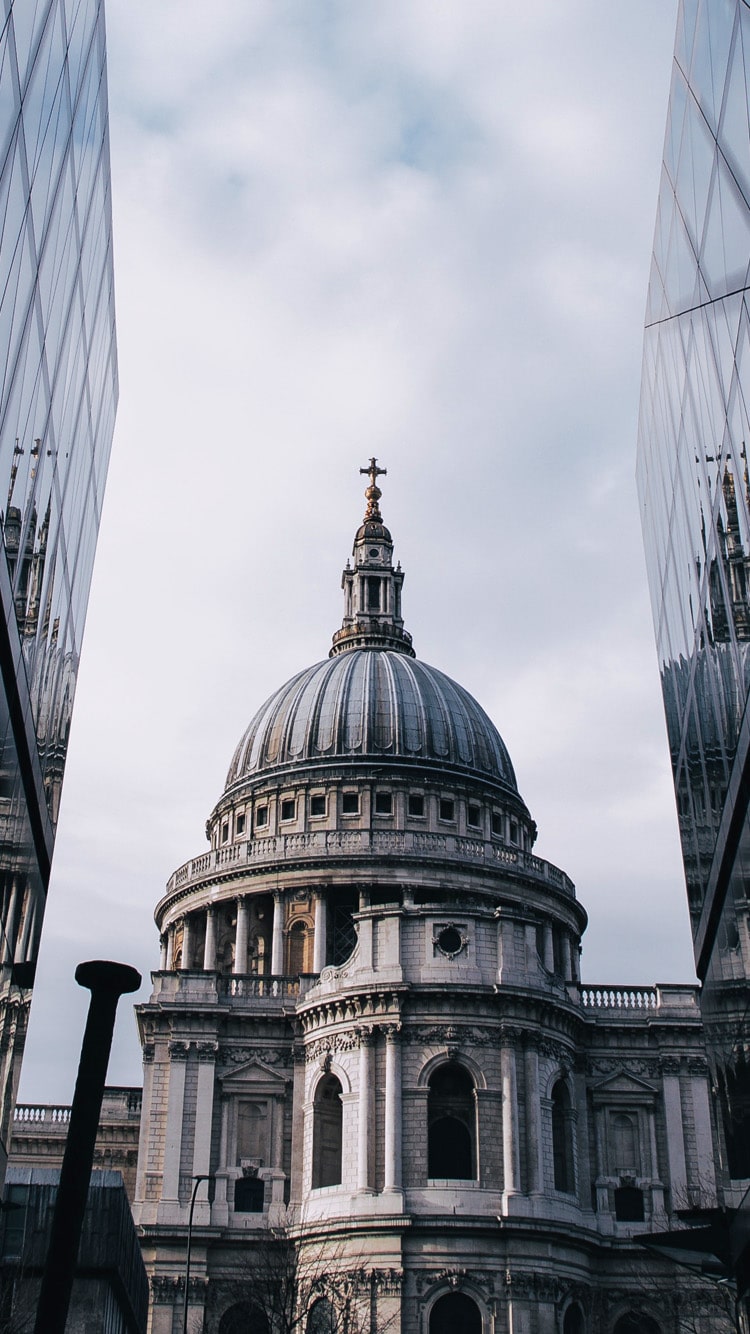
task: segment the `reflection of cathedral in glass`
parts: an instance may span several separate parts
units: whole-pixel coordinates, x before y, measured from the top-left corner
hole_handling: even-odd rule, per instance
[[[750,1037],[747,1015],[750,968],[750,826],[748,815],[750,772],[750,488],[746,447],[750,441],[748,268],[750,263],[750,160],[748,156],[748,62],[750,58],[750,11],[745,3],[680,3],[646,320],[639,441],[638,478],[646,552],[698,972],[704,983],[703,1009],[714,1056],[714,1076],[723,1111],[727,1165],[732,1179],[750,1177],[743,1051]]]
[[[117,400],[104,28],[103,9],[60,0],[39,7],[14,0],[0,40],[0,86],[8,131],[0,178],[0,536],[6,557],[0,561],[0,914],[2,925],[0,993],[0,1162],[2,1166],[18,1076],[56,824],[74,690]]]

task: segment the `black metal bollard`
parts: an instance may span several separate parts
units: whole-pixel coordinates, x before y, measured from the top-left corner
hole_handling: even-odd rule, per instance
[[[76,982],[92,992],[83,1040],[66,1144],[34,1330],[34,1334],[64,1334],[80,1241],[117,1006],[120,995],[138,990],[141,983],[141,975],[131,966],[107,961],[90,961],[79,965],[75,974]]]

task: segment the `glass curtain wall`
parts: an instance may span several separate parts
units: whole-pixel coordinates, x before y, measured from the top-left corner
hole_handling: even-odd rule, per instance
[[[0,46],[0,545],[0,1003],[0,1172],[4,1168],[49,875],[79,657],[117,401],[104,13],[98,0],[5,0]]]

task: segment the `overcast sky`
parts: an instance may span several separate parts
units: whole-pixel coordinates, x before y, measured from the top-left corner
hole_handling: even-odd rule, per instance
[[[405,0],[107,0],[120,404],[73,722],[57,844],[20,1100],[70,1100],[88,996],[72,980],[82,958],[115,957],[148,973],[159,964],[153,909],[172,870],[206,848],[204,822],[221,793],[234,746],[263,699],[297,670],[325,657],[342,615],[340,575],[365,506],[359,468],[374,454],[388,470],[381,505],[406,573],[403,610],[419,656],[462,682],[488,710],[509,747],[522,794],[539,825],[538,852],[571,875],[592,921],[584,942],[584,980],[639,983],[694,979],[668,757],[634,482],[642,331],[677,1]],[[109,1082],[140,1083],[140,1056],[130,1002],[121,1003]]]

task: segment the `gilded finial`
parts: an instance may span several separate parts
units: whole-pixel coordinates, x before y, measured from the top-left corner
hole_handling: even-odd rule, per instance
[[[372,456],[366,468],[360,468],[360,474],[368,475],[370,479],[370,484],[364,493],[367,500],[367,506],[363,522],[383,522],[378,503],[383,493],[377,485],[377,476],[387,475],[387,469],[378,467],[376,458]]]

